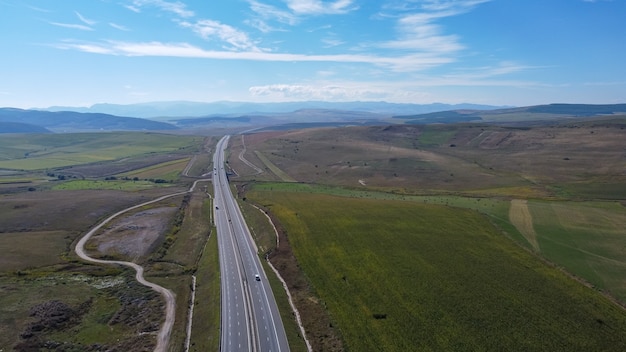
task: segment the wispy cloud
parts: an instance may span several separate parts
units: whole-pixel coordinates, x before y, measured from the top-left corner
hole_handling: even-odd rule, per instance
[[[33,6],[31,5],[27,5],[27,7],[35,11],[45,13],[49,13],[52,11],[38,7]]]
[[[397,71],[417,71],[451,62],[450,59],[431,55],[413,54],[389,57],[370,55],[339,54],[335,55],[315,55],[280,53],[274,53],[259,51],[217,51],[207,50],[185,43],[137,42],[120,42],[110,41],[99,43],[78,43],[66,42],[55,45],[57,48],[83,51],[93,53],[126,56],[150,56],[219,59],[285,62],[327,62],[371,64],[385,66]]]
[[[466,48],[457,34],[445,34],[445,28],[437,22],[445,18],[458,15],[470,11],[476,6],[492,0],[429,0],[389,3],[383,8],[391,13],[381,13],[377,16],[382,19],[396,18],[395,28],[398,36],[394,39],[373,44],[375,47],[394,50],[401,52],[411,52],[438,57],[447,62],[456,61],[457,53]]]
[[[266,21],[270,20],[278,22],[282,24],[293,25],[297,24],[299,21],[297,17],[290,12],[282,10],[270,5],[261,3],[261,2],[254,0],[249,0],[250,9],[259,16],[259,20]]]
[[[255,0],[247,0],[250,8],[254,14],[251,18],[244,20],[244,23],[266,34],[272,32],[287,31],[283,28],[285,25],[290,26],[294,26],[300,21],[295,15],[290,12],[279,9],[274,6],[262,3]]]
[[[130,31],[130,29],[125,26],[110,22],[109,25],[114,28],[123,31]]]
[[[326,14],[342,14],[359,8],[353,4],[354,0],[340,0],[328,2],[329,1],[315,0],[286,0],[286,3],[289,8],[297,14],[317,15]]]
[[[253,86],[249,88],[249,93],[255,97],[269,97],[273,100],[313,100],[336,101],[348,100],[348,101],[364,99],[377,99],[385,96],[390,93],[383,90],[374,88],[367,88],[332,84],[324,85],[300,85],[278,84],[273,85]]]
[[[231,26],[212,20],[201,20],[194,23],[186,22],[181,22],[180,25],[184,27],[190,28],[204,39],[209,40],[214,39],[218,39],[229,44],[232,49],[241,50],[248,50],[256,52],[261,51],[250,39],[247,34]]]
[[[73,29],[77,29],[85,31],[93,31],[93,28],[90,27],[85,25],[77,24],[71,24],[55,22],[48,22],[49,24],[61,27],[69,28]]]
[[[150,6],[159,8],[161,10],[175,14],[180,17],[185,18],[189,18],[195,16],[195,12],[188,10],[186,4],[179,1],[152,0],[133,0],[131,5],[127,5],[126,7],[135,12],[140,12],[142,7]]]
[[[91,26],[95,25],[97,22],[93,20],[88,19],[83,16],[78,12],[76,11],[75,13],[81,22],[85,23],[86,25]]]

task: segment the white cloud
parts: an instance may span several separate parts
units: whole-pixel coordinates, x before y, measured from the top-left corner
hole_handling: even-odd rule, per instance
[[[84,51],[92,53],[126,56],[151,56],[193,58],[220,59],[284,62],[329,62],[352,63],[371,64],[384,66],[396,71],[417,71],[451,62],[451,59],[425,54],[412,54],[401,56],[390,56],[390,57],[371,55],[338,54],[334,55],[315,55],[280,53],[272,53],[255,50],[249,51],[210,51],[185,43],[137,42],[118,42],[111,41],[99,43],[63,43],[56,46],[57,48]]]
[[[376,47],[395,50],[401,52],[411,52],[440,59],[444,62],[455,62],[457,53],[465,48],[459,36],[454,34],[444,34],[444,27],[436,22],[444,18],[458,15],[469,11],[479,4],[487,2],[492,0],[413,0],[387,4],[384,9],[392,13],[379,13],[378,18],[382,19],[397,18],[396,26],[397,38],[388,41],[372,44]]]
[[[93,31],[93,29],[91,27],[79,24],[70,24],[54,22],[49,22],[49,24],[61,27],[69,28],[73,29],[77,29],[85,31]]]
[[[114,28],[123,31],[130,31],[130,29],[129,29],[125,26],[110,22],[109,25]]]
[[[338,39],[332,38],[325,38],[321,40],[325,45],[327,47],[335,47],[344,44],[344,41]]]
[[[249,92],[252,96],[269,98],[272,100],[311,100],[337,101],[348,101],[359,100],[378,99],[388,95],[388,92],[376,89],[351,87],[338,85],[321,85],[317,86],[311,85],[301,85],[273,84],[275,85],[255,86],[249,88]]]
[[[276,7],[266,4],[261,3],[255,0],[249,0],[250,9],[260,17],[258,21],[265,20],[265,21],[269,20],[276,21],[280,23],[290,25],[294,25],[298,23],[298,20],[296,16],[289,12],[278,9]]]
[[[433,98],[429,92],[421,87],[415,86],[408,86],[404,83],[392,82],[351,82],[350,81],[331,84],[322,82],[315,84],[276,84],[250,87],[248,91],[252,100],[273,101],[294,101],[311,100],[334,101],[377,101],[421,103],[432,102]]]
[[[261,51],[250,39],[247,34],[231,26],[212,20],[200,20],[195,23],[181,22],[180,25],[187,28],[191,28],[195,33],[208,40],[213,39],[218,39],[227,43],[233,48],[238,50]]]
[[[354,0],[338,0],[333,2],[318,0],[286,0],[285,2],[289,8],[297,14],[308,14],[312,15],[329,14],[342,14],[357,9],[357,7],[352,5]]]
[[[96,24],[97,22],[93,20],[88,19],[83,16],[78,12],[75,12],[75,13],[80,20],[82,22],[89,26],[92,26]]]
[[[180,17],[185,18],[193,17],[195,15],[193,11],[187,9],[186,4],[178,1],[173,2],[169,1],[161,0],[133,0],[132,5],[126,5],[126,7],[135,12],[139,12],[141,8],[147,6],[151,6],[156,7],[164,11],[173,13]]]

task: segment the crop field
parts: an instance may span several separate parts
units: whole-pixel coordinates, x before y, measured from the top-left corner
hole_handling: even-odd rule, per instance
[[[290,243],[300,265],[339,328],[349,350],[520,350],[582,351],[587,350],[621,351],[626,347],[626,312],[595,291],[570,278],[559,270],[547,265],[500,234],[486,218],[469,209],[413,202],[341,197],[311,193],[256,189],[248,193],[248,198],[263,204],[277,217],[289,236]]]
[[[365,232],[376,227],[359,225],[379,216],[371,214],[349,222],[343,214],[336,224],[325,226],[333,217],[332,210],[327,212],[317,210],[319,202],[341,215],[354,208],[369,211],[361,202],[391,202],[419,208],[441,209],[441,213],[471,210],[489,222],[487,233],[496,231],[499,237],[538,262],[554,265],[547,277],[558,277],[557,284],[575,285],[576,289],[560,289],[560,294],[582,290],[623,313],[615,301],[626,304],[625,259],[621,249],[625,248],[626,164],[623,159],[624,143],[623,118],[602,120],[569,120],[552,124],[538,123],[531,127],[504,127],[477,124],[369,127],[271,132],[246,135],[246,159],[262,165],[258,158],[260,153],[279,170],[298,182],[278,183],[268,168],[261,175],[231,156],[230,163],[240,176],[239,181],[245,189],[255,189],[247,195],[272,211],[281,224],[298,260],[294,267],[301,267],[302,273],[293,283],[295,289],[302,286],[302,280],[310,279],[313,289],[308,299],[322,301],[335,325],[346,336],[343,326],[326,298],[330,297],[337,302],[334,309],[359,311],[356,303],[336,297],[332,292],[323,298],[321,291],[332,290],[319,276],[339,276],[331,266],[342,268],[341,280],[349,282],[351,277],[344,272],[358,269],[376,271],[373,267],[363,268],[365,262],[356,260],[339,263],[333,260],[338,256],[350,257],[356,241],[339,241],[344,233]],[[297,248],[301,233],[334,235],[332,243],[313,253],[313,248],[324,245],[321,237]],[[375,312],[378,318],[368,322],[368,326],[389,325],[389,313]],[[381,221],[392,228],[401,221],[379,209]],[[367,294],[382,300],[400,288],[388,285],[389,290]],[[521,344],[514,348],[490,348],[495,349],[554,350],[553,346],[526,348]],[[393,336],[392,331],[371,331],[372,336]],[[338,199],[337,204],[326,204],[320,199],[331,196]],[[326,263],[302,264],[312,258],[323,258]],[[387,256],[400,256],[395,253],[376,257],[377,268]],[[355,335],[346,340],[366,341],[369,336]],[[347,341],[349,350],[368,350],[362,344],[356,347]],[[240,144],[232,143],[233,156],[242,150]],[[455,240],[454,243],[474,251],[470,244]],[[577,302],[568,301],[562,308],[580,306]],[[431,228],[446,227],[447,218]],[[373,291],[367,284],[354,291]],[[582,345],[573,344],[571,350],[586,350]],[[438,345],[424,349],[447,349]],[[531,285],[529,290],[545,295]],[[370,259],[372,254],[365,253],[360,257]],[[506,252],[517,261],[519,255]],[[285,202],[283,194],[289,194],[290,200]],[[370,346],[383,346],[376,341]],[[424,263],[413,263],[417,268]],[[594,289],[585,288],[581,282]]]
[[[626,302],[626,283],[624,279],[626,275],[626,237],[624,236],[626,227],[626,213],[623,206],[616,202],[561,202],[529,201],[528,204],[541,254],[550,260],[564,267],[570,272],[585,279],[599,289],[610,293],[622,302]]]

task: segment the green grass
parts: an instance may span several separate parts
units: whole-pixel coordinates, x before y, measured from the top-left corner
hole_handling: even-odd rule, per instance
[[[422,132],[418,138],[419,144],[423,146],[435,146],[442,145],[446,143],[455,135],[456,131],[448,128],[443,129],[430,126],[426,130]]]
[[[116,180],[73,180],[57,184],[52,187],[52,190],[112,190],[133,191],[149,189],[151,188],[167,186],[167,184],[162,183],[158,184],[148,181],[138,181]]]
[[[43,231],[35,232],[0,233],[0,261],[0,268],[4,271],[10,272],[57,264],[64,262],[62,255],[68,248],[73,238],[67,231]]]
[[[140,179],[161,179],[169,181],[173,181],[177,180],[191,158],[185,158],[183,159],[175,160],[162,163],[124,173],[118,175],[118,176],[132,178],[137,177]]]
[[[600,289],[610,292],[623,302],[626,302],[626,284],[623,280],[626,275],[626,239],[623,232],[626,227],[626,214],[623,206],[616,202],[560,202],[530,201],[528,205],[531,213],[541,252],[547,258],[565,268],[570,272],[585,279]]]
[[[34,306],[50,300],[59,300],[74,309],[91,300],[87,310],[80,320],[78,325],[68,329],[46,331],[41,333],[44,340],[64,342],[74,344],[90,345],[96,343],[115,345],[116,341],[135,338],[137,330],[122,323],[109,326],[108,321],[117,310],[121,307],[119,299],[112,290],[123,287],[125,291],[139,290],[137,296],[149,289],[126,284],[126,280],[132,280],[125,275],[96,277],[78,274],[34,272],[29,275],[19,276],[0,276],[0,284],[2,295],[2,305],[0,305],[0,349],[10,350],[17,343],[21,340],[19,335],[35,318],[29,317],[29,310]]]
[[[571,279],[558,270],[547,265],[499,234],[487,220],[474,211],[450,207],[406,202],[348,198],[316,194],[281,192],[253,191],[249,196],[269,206],[285,227],[298,261],[345,338],[348,350],[357,351],[375,350],[396,351],[419,350],[535,350],[567,351],[606,350],[620,351],[626,349],[626,313],[594,291]]]
[[[215,351],[219,350],[220,334],[220,275],[217,239],[214,227],[211,232],[213,235],[209,237],[201,257],[198,263],[198,268],[196,272],[197,282],[194,314],[190,344],[190,351],[194,352]]]
[[[259,159],[263,162],[267,169],[268,169],[283,181],[286,182],[296,182],[296,180],[294,179],[286,173],[279,168],[260,152],[256,151],[255,152],[255,153]]]
[[[178,136],[163,134],[122,132],[124,133],[87,133],[42,135],[32,134],[13,136],[4,136],[0,142],[0,168],[23,170],[36,170],[63,167],[88,163],[113,160],[130,156],[150,153],[171,152],[196,148],[201,137]]]

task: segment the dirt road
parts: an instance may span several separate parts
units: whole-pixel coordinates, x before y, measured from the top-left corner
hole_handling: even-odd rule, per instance
[[[120,215],[132,210],[173,197],[186,194],[194,190],[198,182],[209,181],[202,178],[202,180],[196,180],[188,191],[174,193],[157,198],[128,208],[120,211],[112,215],[94,227],[84,236],[80,239],[75,248],[76,254],[84,260],[97,263],[112,265],[121,265],[133,268],[136,272],[136,280],[143,285],[149,287],[162,295],[166,303],[165,315],[165,320],[157,336],[157,344],[154,350],[156,352],[166,352],[175,318],[175,297],[173,292],[161,286],[146,280],[143,275],[144,268],[137,264],[131,262],[121,261],[96,259],[88,256],[85,252],[84,247],[87,241],[103,226]]]

